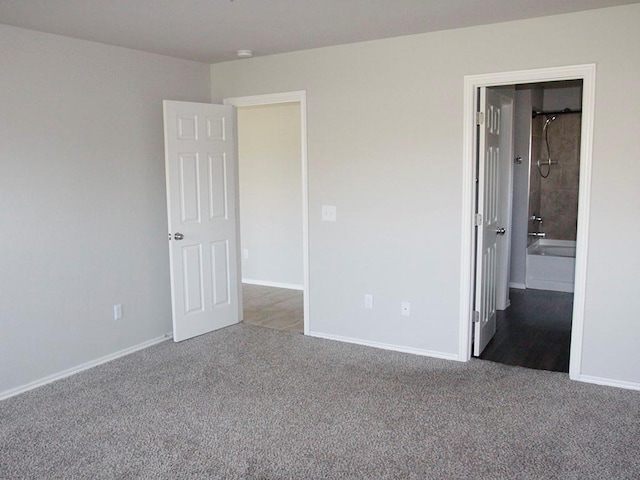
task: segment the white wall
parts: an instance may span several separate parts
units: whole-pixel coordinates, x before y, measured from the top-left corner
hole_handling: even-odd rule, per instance
[[[510,272],[509,282],[512,287],[521,288],[525,287],[527,235],[528,231],[528,201],[530,157],[530,133],[532,104],[531,97],[532,89],[520,89],[515,92],[514,133],[514,156],[522,159],[522,163],[514,163],[513,174],[512,232],[511,241]]]
[[[0,57],[2,61],[0,80],[0,221],[2,252],[0,256],[0,394],[171,332],[171,325],[162,114],[162,99],[210,102],[210,73],[207,65],[0,25]],[[115,322],[112,310],[115,303],[122,303],[124,318]]]
[[[582,371],[585,375],[640,384],[639,322],[640,302],[636,277],[640,267],[640,254],[636,246],[640,225],[634,221],[640,201],[640,144],[637,140],[637,112],[640,108],[640,90],[635,86],[640,75],[640,58],[635,50],[640,41],[640,5],[635,5],[362,43],[212,65],[213,100],[237,96],[299,90],[307,90],[310,217],[310,329],[314,332],[458,356],[460,301],[463,98],[464,75],[596,62],[597,74],[592,189]],[[330,224],[319,219],[322,204],[337,205],[338,221]],[[374,311],[362,309],[364,293],[375,294]],[[400,304],[404,300],[412,302],[411,318],[400,317]]]
[[[296,103],[277,104],[238,108],[238,129],[241,248],[248,251],[248,258],[242,258],[242,278],[252,282],[260,282],[303,287],[302,218],[301,143],[300,105]]]

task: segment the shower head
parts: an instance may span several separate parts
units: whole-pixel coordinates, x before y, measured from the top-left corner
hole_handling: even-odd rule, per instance
[[[543,131],[545,131],[551,122],[555,121],[557,119],[557,115],[548,115],[543,127]]]

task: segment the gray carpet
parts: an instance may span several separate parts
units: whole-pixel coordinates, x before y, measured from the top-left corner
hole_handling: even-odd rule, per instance
[[[477,360],[464,364],[344,344],[241,324],[179,344],[164,343],[0,403],[0,478],[65,478],[376,479],[640,479],[640,393],[573,382],[564,374],[530,370]]]

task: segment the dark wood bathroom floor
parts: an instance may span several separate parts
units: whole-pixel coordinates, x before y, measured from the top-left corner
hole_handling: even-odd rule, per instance
[[[481,359],[502,363],[536,369],[564,372],[569,371],[569,360],[573,294],[530,289],[524,290],[510,289],[510,308],[497,313],[497,332],[480,356]]]

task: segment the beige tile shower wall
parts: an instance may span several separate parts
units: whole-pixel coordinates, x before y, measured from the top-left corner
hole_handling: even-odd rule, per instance
[[[552,165],[548,177],[540,179],[540,211],[544,221],[541,231],[545,231],[547,239],[576,240],[580,154],[580,137],[581,115],[577,114],[569,115],[559,115],[556,120],[550,123],[547,131],[552,160],[557,163]],[[547,161],[547,148],[542,137],[541,152],[543,163]]]

